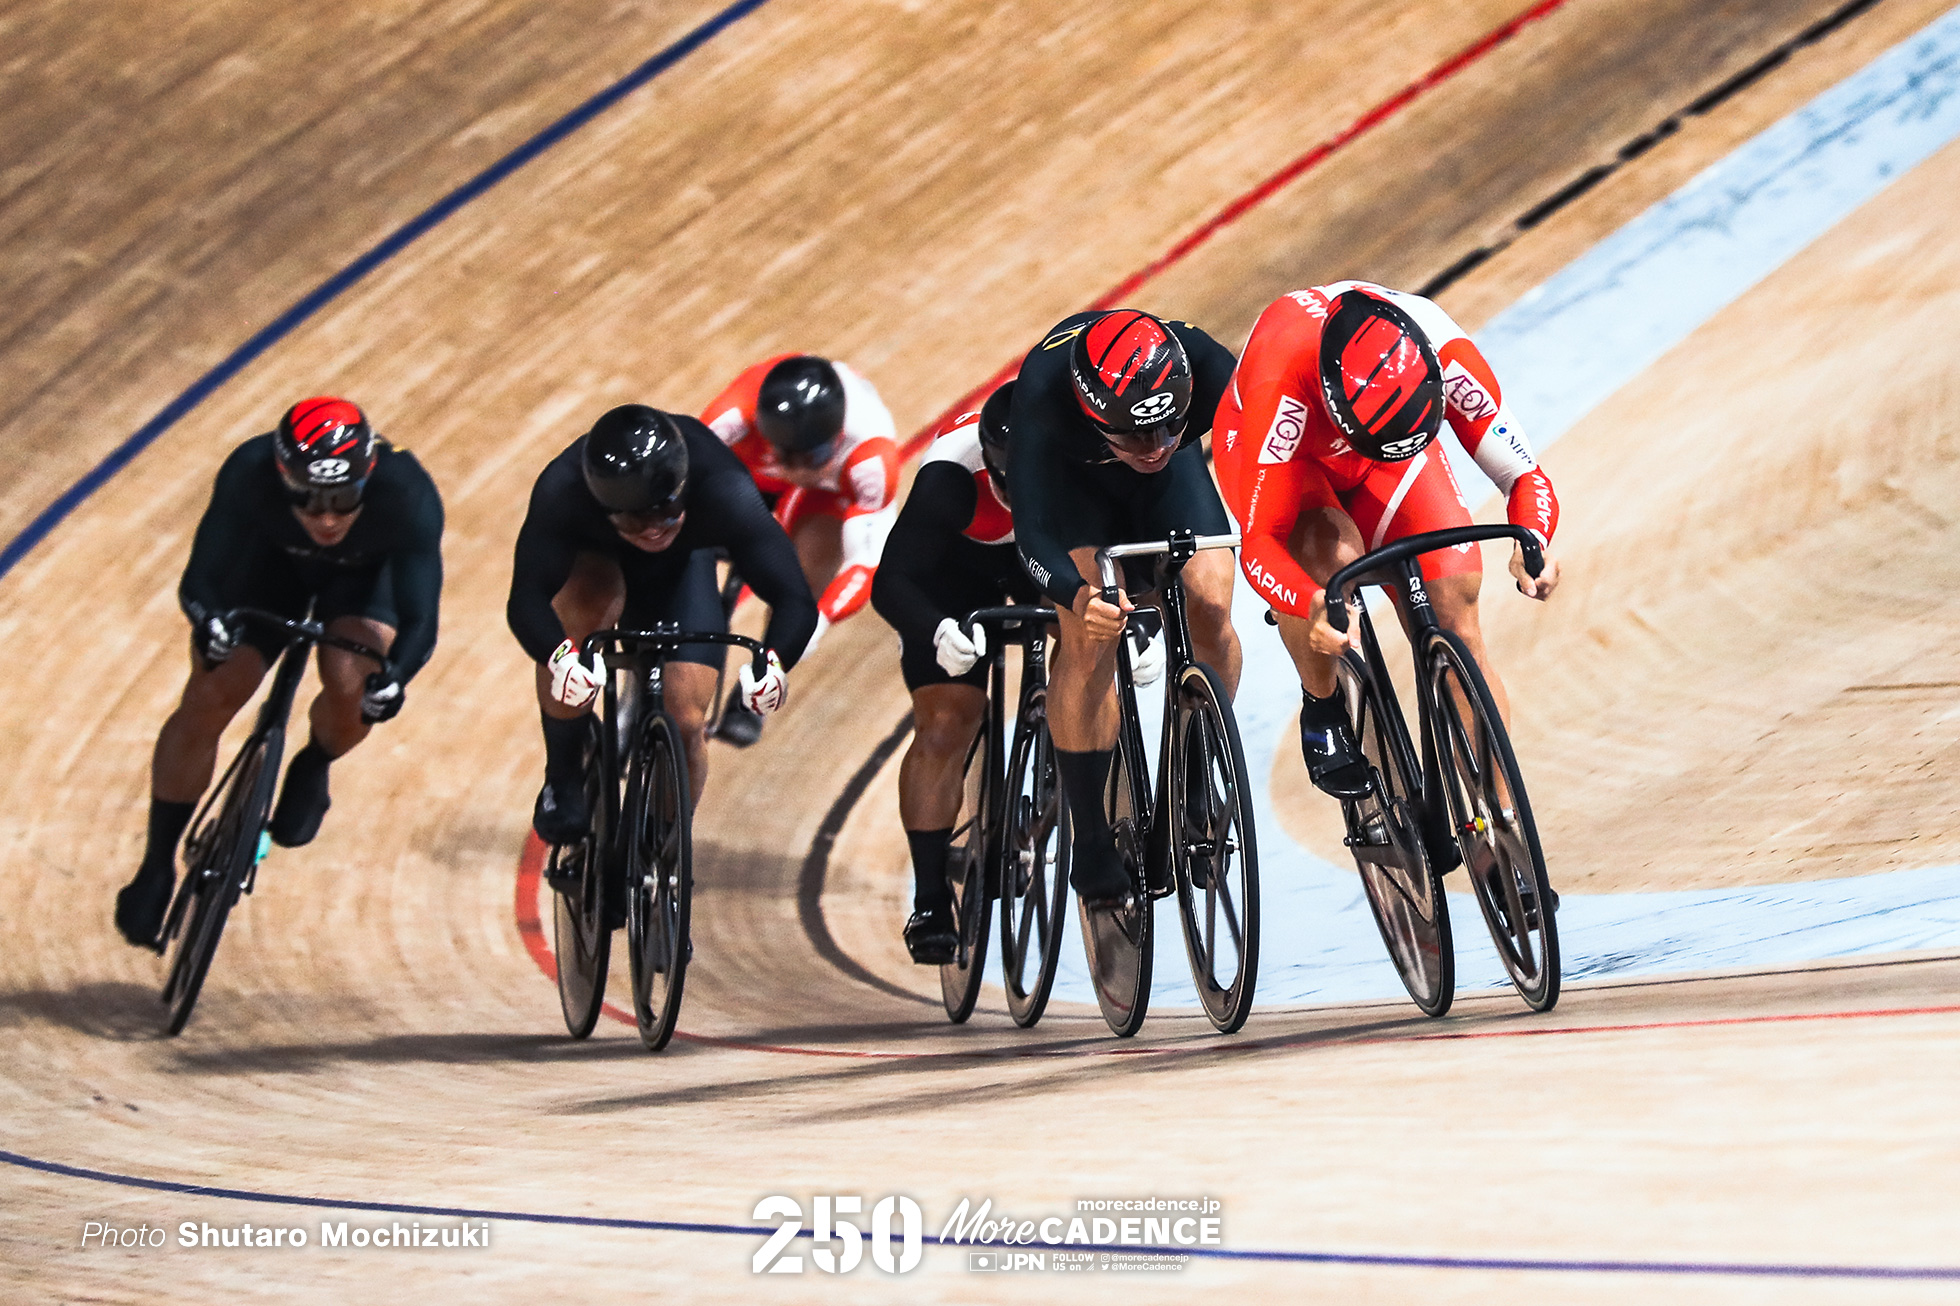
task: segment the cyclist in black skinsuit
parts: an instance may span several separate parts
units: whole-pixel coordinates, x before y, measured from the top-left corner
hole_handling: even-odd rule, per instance
[[[1114,682],[1117,637],[1132,603],[1124,591],[1115,606],[1103,602],[1094,573],[1093,552],[1108,544],[1162,539],[1179,527],[1201,535],[1230,533],[1230,522],[1204,460],[1201,442],[1235,367],[1232,353],[1198,328],[1128,309],[1074,314],[1054,327],[1022,364],[1010,412],[1010,478],[1019,547],[1025,566],[1060,611],[1059,642],[1051,670],[1047,715],[1074,822],[1073,886],[1090,903],[1119,901],[1129,889],[1102,806],[1117,727]],[[1227,551],[1201,551],[1183,570],[1194,651],[1236,691],[1241,653],[1229,616],[1235,564]]]
[[[979,412],[955,416],[931,444],[889,536],[872,585],[871,604],[900,635],[902,674],[913,701],[914,736],[899,770],[900,813],[911,849],[915,880],[914,911],[903,932],[912,960],[925,965],[950,964],[959,943],[946,876],[949,841],[962,804],[962,765],[985,713],[987,666],[982,648],[957,627],[959,619],[976,608],[1038,601],[1038,591],[1022,569],[1014,543],[1014,524],[1003,487],[1007,412],[1014,386],[1011,382],[995,391]]]
[[[747,469],[707,426],[691,416],[664,413],[641,404],[612,409],[547,465],[535,484],[517,542],[507,615],[511,630],[538,666],[537,686],[546,746],[546,779],[534,813],[534,828],[546,843],[572,843],[585,829],[582,758],[585,716],[603,684],[603,671],[577,657],[577,643],[591,632],[614,624],[641,629],[665,620],[698,632],[727,630],[716,574],[716,550],[724,550],[771,612],[764,639],[770,650],[768,673],[757,682],[744,662],[739,677],[744,703],[753,711],[774,712],[786,698],[785,673],[805,649],[817,624],[817,607],[790,539],[768,511]],[[665,664],[665,700],[685,742],[694,798],[698,801],[708,773],[703,729],[725,655],[725,645],[688,645]]]
[[[302,619],[308,610],[333,632],[389,653],[391,673],[378,672],[368,660],[326,647],[318,651],[322,689],[309,708],[311,739],[292,756],[270,826],[271,838],[287,847],[311,841],[329,805],[328,766],[401,708],[406,684],[426,662],[436,644],[444,512],[435,484],[414,457],[374,435],[359,408],[343,399],[305,399],[286,413],[275,431],[246,440],[223,462],[178,590],[193,633],[193,667],[179,705],[158,735],[152,761],[152,796],[146,851],[139,873],[117,898],[116,925],[132,944],[153,947],[174,882],[174,851],[214,770],[220,735],[286,644],[284,634],[254,625],[233,625],[224,614],[248,606]]]

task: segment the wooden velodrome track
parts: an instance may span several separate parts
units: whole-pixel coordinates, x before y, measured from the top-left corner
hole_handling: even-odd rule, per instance
[[[1024,1213],[1067,1212],[1079,1196],[1209,1195],[1223,1201],[1229,1249],[1343,1253],[1332,1262],[1199,1260],[1178,1275],[976,1276],[949,1250],[906,1279],[750,1278],[750,1236],[498,1220],[489,1252],[83,1250],[81,1226],[384,1219],[0,1167],[0,1278],[7,1301],[536,1299],[541,1293],[706,1299],[1177,1300],[1201,1291],[1320,1301],[1952,1300],[1953,1283],[1505,1268],[1505,1261],[1954,1266],[1960,959],[1921,954],[1786,971],[1572,985],[1556,1013],[1529,1018],[1511,997],[1466,995],[1440,1025],[1400,1002],[1258,1012],[1235,1039],[1174,1013],[1119,1047],[1092,1011],[1060,1007],[1022,1033],[991,1004],[956,1030],[898,946],[904,852],[880,790],[843,832],[821,901],[798,895],[806,850],[839,790],[905,710],[888,631],[869,613],[832,633],[757,750],[721,751],[697,828],[696,956],[680,1042],[655,1059],[617,1022],[574,1044],[512,914],[512,884],[541,758],[527,669],[502,620],[511,541],[535,470],[604,407],[633,398],[690,409],[764,351],[796,347],[847,358],[875,380],[909,432],[1216,212],[1527,7],[1519,0],[1266,3],[913,4],[772,0],[461,209],[260,352],[56,526],[0,582],[0,623],[17,668],[0,702],[7,909],[0,955],[0,1148],[16,1157],[168,1183],[350,1202],[740,1226],[764,1194],[911,1194],[935,1230],[962,1195]],[[1541,611],[1492,582],[1487,627],[1511,688],[1555,880],[1570,894],[1843,876],[1960,859],[1952,506],[1960,502],[1960,250],[1949,233],[1960,151],[1947,148],[1732,306],[1553,448],[1567,586]],[[10,538],[228,353],[427,207],[717,12],[715,5],[453,0],[338,6],[306,21],[261,0],[92,6],[1,4],[0,537]],[[116,939],[108,907],[139,856],[149,747],[186,664],[173,587],[219,456],[302,393],[346,392],[432,468],[449,506],[443,642],[401,716],[336,771],[335,808],[317,845],[269,861],[182,1039],[155,1039],[157,964]],[[1571,0],[1350,143],[1129,297],[1240,344],[1259,308],[1284,288],[1353,274],[1413,287],[1506,232],[1530,206],[1836,7],[1836,0]],[[1943,0],[1882,0],[1532,229],[1442,298],[1472,328],[1722,153],[1939,15]],[[1310,838],[1321,815],[1285,773]]]

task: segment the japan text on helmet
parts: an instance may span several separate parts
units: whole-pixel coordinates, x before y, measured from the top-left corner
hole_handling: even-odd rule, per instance
[[[846,403],[843,384],[835,366],[825,359],[803,355],[783,359],[770,368],[761,383],[756,410],[756,426],[782,457],[807,462],[824,461],[844,427]]]
[[[996,494],[1004,505],[1008,502],[1007,475],[1009,463],[1009,432],[1008,419],[1015,382],[1009,381],[996,389],[983,404],[980,414],[978,436],[983,464],[990,477]]]
[[[1333,421],[1354,451],[1376,461],[1397,462],[1416,457],[1439,433],[1444,414],[1441,367],[1430,341],[1404,310],[1380,297],[1351,289],[1332,301],[1320,342],[1319,367],[1323,397]]]
[[[323,396],[301,400],[283,415],[274,434],[274,457],[288,498],[297,506],[311,512],[349,513],[359,506],[366,481],[373,472],[377,457],[375,436],[360,409],[346,400]]]
[[[1071,374],[1081,410],[1108,441],[1122,451],[1148,455],[1183,436],[1192,394],[1192,370],[1184,347],[1162,320],[1141,311],[1125,309],[1106,313],[1078,335],[1071,353]]]
[[[684,436],[673,416],[644,405],[630,404],[613,408],[599,417],[585,438],[581,462],[587,487],[608,513],[650,520],[674,520],[682,513],[688,470],[688,455]]]

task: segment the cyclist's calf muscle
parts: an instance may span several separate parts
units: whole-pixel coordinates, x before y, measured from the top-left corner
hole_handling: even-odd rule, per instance
[[[899,779],[900,818],[907,831],[945,830],[956,824],[962,799],[962,782],[966,751],[981,726],[986,710],[986,692],[968,684],[923,685],[913,692],[914,737],[901,764]]]
[[[152,794],[165,802],[196,803],[213,777],[220,738],[233,717],[250,700],[268,668],[260,652],[249,645],[241,646],[224,662],[207,670],[192,642],[192,669],[179,703],[158,734],[152,757]]]

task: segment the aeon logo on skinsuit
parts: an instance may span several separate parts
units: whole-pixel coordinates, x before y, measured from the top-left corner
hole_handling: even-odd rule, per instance
[[[1164,420],[1170,416],[1175,406],[1176,400],[1174,395],[1168,391],[1149,396],[1132,405],[1129,410],[1132,416],[1143,422],[1150,423]]]
[[[1496,414],[1498,407],[1497,403],[1474,375],[1459,362],[1452,361],[1445,370],[1443,388],[1446,402],[1469,422],[1481,421]]]
[[[1289,395],[1282,395],[1274,420],[1265,438],[1258,461],[1262,464],[1277,464],[1290,461],[1298,450],[1302,440],[1309,410],[1303,402]]]
[[[327,483],[345,479],[352,468],[347,460],[329,457],[314,460],[307,465],[308,478],[315,483]]]

